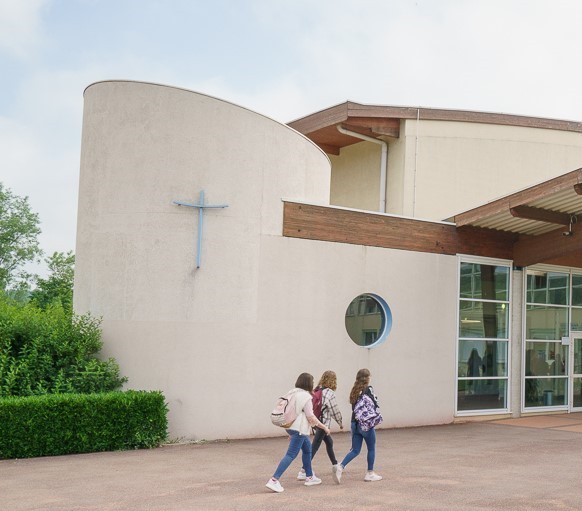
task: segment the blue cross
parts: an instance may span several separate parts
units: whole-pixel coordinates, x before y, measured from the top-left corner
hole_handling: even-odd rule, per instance
[[[203,217],[204,209],[209,208],[225,208],[229,206],[225,204],[221,205],[215,205],[205,204],[204,190],[200,191],[199,204],[193,204],[182,201],[173,201],[173,203],[179,206],[185,206],[189,207],[198,208],[199,213],[198,224],[197,254],[196,259],[196,268],[200,268],[201,264],[201,247],[202,239]]]

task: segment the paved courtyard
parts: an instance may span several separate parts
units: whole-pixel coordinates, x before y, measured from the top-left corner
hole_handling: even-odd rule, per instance
[[[333,483],[328,459],[323,446],[314,461],[314,467],[324,484],[307,488],[294,479],[301,464],[297,459],[281,480],[285,490],[281,495],[270,492],[264,486],[286,448],[286,438],[260,439],[164,446],[159,449],[0,461],[0,508],[4,511],[110,511],[175,511],[190,510],[227,511],[319,510],[427,510],[581,511],[582,507],[582,414],[566,414],[429,427],[379,430],[376,469],[385,479],[375,483],[364,483],[365,451],[349,465],[339,486]],[[343,456],[349,448],[349,433],[334,433],[337,456]]]

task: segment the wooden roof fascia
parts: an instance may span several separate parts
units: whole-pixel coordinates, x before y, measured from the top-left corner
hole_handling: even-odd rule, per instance
[[[301,133],[307,135],[318,130],[334,124],[338,124],[348,119],[348,103],[346,102],[290,122],[286,124]]]
[[[471,122],[512,126],[559,130],[577,132],[582,132],[582,122],[524,116],[520,115],[472,111],[419,107],[402,107],[375,105],[365,105],[352,102],[348,102],[348,115],[356,115],[366,117],[385,117],[390,118],[446,121]]]
[[[458,253],[507,259],[511,259],[513,242],[519,238],[516,234],[493,230],[470,227],[457,229],[455,225],[339,208],[284,201],[283,236],[331,242],[345,243],[447,255],[454,255]]]
[[[554,193],[561,191],[570,187],[574,188],[578,184],[582,183],[582,169],[577,169],[568,173],[550,180],[513,194],[496,200],[484,205],[454,216],[453,219],[458,228],[470,224],[483,218],[489,216],[509,210],[513,207],[528,205],[527,203],[548,195]]]

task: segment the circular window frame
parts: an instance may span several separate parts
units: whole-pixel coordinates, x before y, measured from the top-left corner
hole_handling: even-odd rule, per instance
[[[351,342],[359,348],[368,349],[376,348],[384,343],[388,337],[392,328],[393,319],[392,318],[392,312],[387,302],[378,294],[370,292],[363,292],[354,297],[348,306],[344,315],[344,326]],[[371,345],[363,345],[354,340],[350,334],[345,323],[348,316],[347,312],[349,308],[350,304],[362,297],[371,297],[377,302],[380,307],[382,316],[382,327],[377,339]]]

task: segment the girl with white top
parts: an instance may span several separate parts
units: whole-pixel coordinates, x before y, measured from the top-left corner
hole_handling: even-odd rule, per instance
[[[313,376],[308,373],[303,373],[298,376],[293,392],[297,393],[295,397],[297,417],[293,423],[287,430],[290,439],[289,446],[285,455],[280,462],[271,479],[266,483],[266,487],[275,492],[279,493],[285,491],[279,480],[288,467],[297,456],[300,450],[302,451],[302,461],[306,473],[305,486],[311,486],[321,484],[321,479],[317,478],[313,472],[311,462],[312,448],[310,438],[310,427],[317,427],[323,430],[326,435],[330,433],[329,428],[318,420],[313,413],[312,396],[314,381]]]

